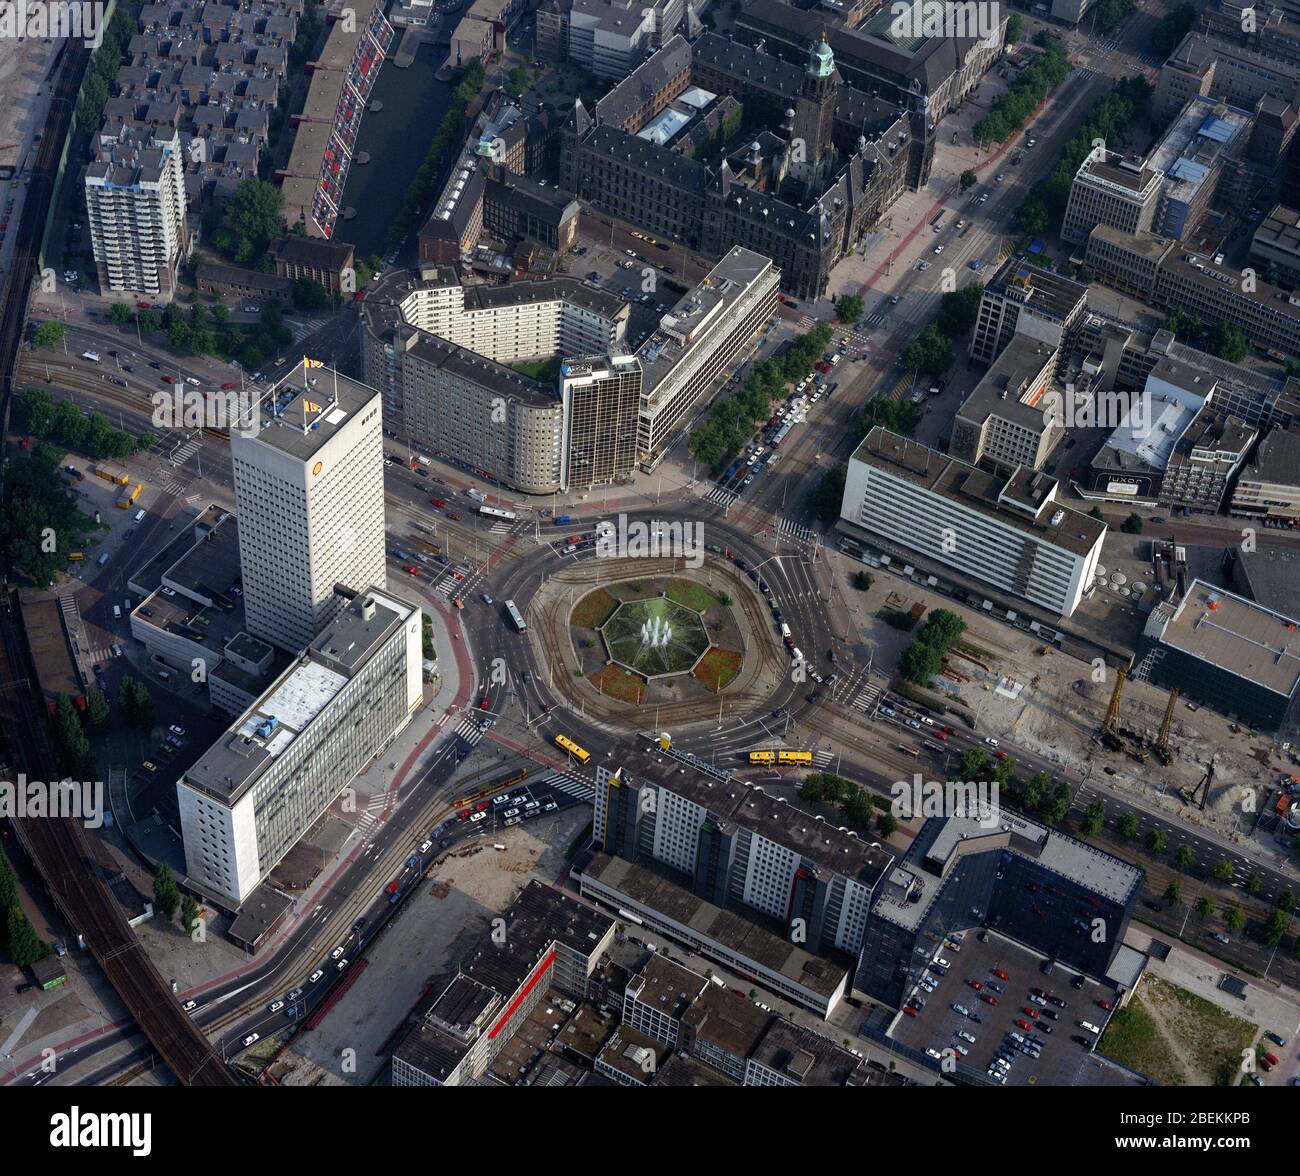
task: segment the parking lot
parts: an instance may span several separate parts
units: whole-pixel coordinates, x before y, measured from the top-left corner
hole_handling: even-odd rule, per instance
[[[1115,1002],[1115,992],[1058,966],[1045,976],[1043,958],[991,932],[972,930],[943,942],[909,1001],[917,1015],[899,1015],[892,1036],[930,1057],[936,1067],[960,1061],[999,1085],[1042,1085],[1057,1086],[1123,1084],[1136,1079],[1092,1056],[1097,1035],[1081,1026],[1083,1021],[1103,1031],[1110,1014],[1098,1001]]]

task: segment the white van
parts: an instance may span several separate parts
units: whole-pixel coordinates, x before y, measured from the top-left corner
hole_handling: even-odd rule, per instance
[[[783,622],[780,627],[780,633],[783,638],[787,638],[791,636],[791,631],[789,625]]]
[[[120,620],[122,614],[120,606],[115,604],[113,607],[113,614],[115,620]]]
[[[146,517],[147,513],[145,509],[139,509],[134,516],[134,522],[137,524],[143,521]]]
[[[793,647],[791,650],[791,660],[795,663],[803,662],[803,655],[801,650],[797,647]]]
[[[1084,1021],[1077,1022],[1081,1028],[1095,1035],[1100,1034],[1100,1029],[1091,1023]]]

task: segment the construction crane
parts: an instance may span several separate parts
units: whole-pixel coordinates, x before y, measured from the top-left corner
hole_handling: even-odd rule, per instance
[[[1119,750],[1123,746],[1119,731],[1120,705],[1127,671],[1121,668],[1116,671],[1116,679],[1105,716],[1101,728],[1102,743],[1111,750]]]
[[[1188,804],[1197,804],[1201,810],[1205,810],[1210,785],[1214,774],[1214,762],[1212,759],[1206,766],[1204,773],[1194,788],[1189,791],[1180,789],[1179,794],[1182,800]]]
[[[1180,692],[1179,688],[1175,687],[1171,690],[1158,735],[1154,745],[1155,753],[1165,767],[1172,763],[1173,755],[1170,739],[1174,711]]]

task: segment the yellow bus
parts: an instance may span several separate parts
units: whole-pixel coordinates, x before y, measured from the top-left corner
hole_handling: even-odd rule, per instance
[[[590,760],[590,753],[570,739],[563,735],[555,735],[554,740],[555,745],[565,752],[579,763],[584,765]]]
[[[774,764],[776,761],[776,752],[772,750],[760,750],[758,751],[750,751],[748,754],[749,763],[752,765]]]
[[[783,749],[777,753],[777,760],[778,764],[807,765],[812,764],[812,753],[808,751],[789,750]]]

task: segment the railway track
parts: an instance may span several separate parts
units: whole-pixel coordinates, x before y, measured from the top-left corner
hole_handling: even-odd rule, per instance
[[[231,1086],[239,1083],[174,997],[148,956],[99,873],[81,826],[72,818],[18,816],[12,822],[65,920],[75,929],[154,1048],[182,1085]],[[0,717],[10,764],[33,779],[51,779],[56,760],[46,735],[42,700],[26,646],[16,590],[8,592],[0,620]]]

